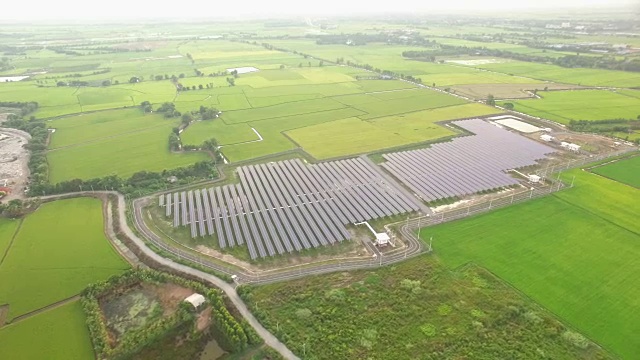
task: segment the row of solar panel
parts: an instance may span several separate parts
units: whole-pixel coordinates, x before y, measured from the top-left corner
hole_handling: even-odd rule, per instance
[[[161,206],[165,206],[166,217],[173,215],[173,226],[189,225],[192,237],[216,234],[220,248],[246,244],[252,259],[333,244],[350,238],[346,224],[419,210],[415,200],[394,189],[368,164],[360,159],[350,159],[305,166],[299,159],[237,168],[240,184],[162,195]]]
[[[497,127],[479,119],[472,119],[452,123],[476,135],[456,138],[449,142],[435,144],[429,148],[382,155],[387,161],[381,165],[405,184],[424,200],[428,201],[466,195],[517,184],[517,180],[509,176],[505,171],[532,165],[549,153],[556,152],[553,148]]]

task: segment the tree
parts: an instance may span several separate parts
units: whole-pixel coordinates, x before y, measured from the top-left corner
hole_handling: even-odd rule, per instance
[[[283,65],[281,64],[279,68],[281,69],[279,70],[284,70],[285,69],[285,65]]]
[[[185,76],[184,72],[183,74],[182,72],[180,75],[179,73],[179,78],[184,78]]]
[[[196,90],[196,85],[194,85],[190,88],[193,90]]]
[[[235,86],[235,79],[233,78],[228,78],[226,79],[229,84],[229,86]]]
[[[496,105],[495,98],[492,94],[490,94],[487,96],[486,103],[487,105],[494,106]]]
[[[138,77],[134,77],[136,76],[132,77],[129,79],[129,83],[138,83],[140,82],[140,78]]]
[[[302,66],[302,63],[299,63],[299,68],[303,67]]]
[[[102,82],[102,86],[109,86],[111,85],[111,81],[109,80],[105,80]]]
[[[508,103],[504,103],[503,106],[505,109],[512,110],[514,109],[514,104],[509,102]]]
[[[182,123],[185,127],[189,125],[192,120],[193,122],[193,117],[191,114],[187,113],[186,113],[182,115],[181,119]]]
[[[181,145],[180,140],[180,139],[177,134],[173,133],[171,133],[169,137],[169,144],[170,150],[174,150],[175,151],[180,150]]]
[[[322,60],[319,62],[319,67],[322,67],[324,63]]]
[[[238,71],[237,69],[233,69],[235,70],[231,71],[231,76],[232,74],[234,78],[238,78],[239,76]]]
[[[116,85],[120,84],[119,83],[119,80],[115,80],[114,83]]]
[[[202,84],[198,85],[198,88],[201,90],[204,88]]]
[[[161,75],[157,75],[153,78],[157,81],[163,80],[163,76]]]

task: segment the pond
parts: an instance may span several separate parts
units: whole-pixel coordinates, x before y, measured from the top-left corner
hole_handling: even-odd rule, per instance
[[[25,79],[30,77],[28,76],[0,76],[0,82],[11,82],[24,80]]]

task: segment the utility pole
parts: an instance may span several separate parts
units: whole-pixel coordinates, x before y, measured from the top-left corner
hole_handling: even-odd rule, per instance
[[[428,252],[431,252],[432,250],[432,241],[433,237],[431,235],[429,244],[429,248]]]
[[[572,179],[572,181],[570,187],[572,188],[574,186],[575,176],[575,174]]]

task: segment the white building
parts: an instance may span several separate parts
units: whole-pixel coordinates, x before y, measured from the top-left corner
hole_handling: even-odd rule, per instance
[[[571,143],[572,144],[569,144],[567,148],[572,151],[577,152],[579,152],[581,147],[579,145]]]
[[[544,134],[540,136],[540,139],[547,142],[551,142],[554,138],[553,136],[545,134]]]
[[[196,310],[198,310],[200,306],[204,304],[206,301],[205,297],[203,295],[196,293],[194,293],[185,299],[184,301],[188,302],[193,305]]]
[[[537,175],[531,174],[532,175],[528,175],[529,182],[532,183],[539,183],[541,179],[541,177]]]
[[[388,234],[386,233],[376,233],[376,245],[381,246],[385,246],[389,244],[390,240],[390,238]]]

